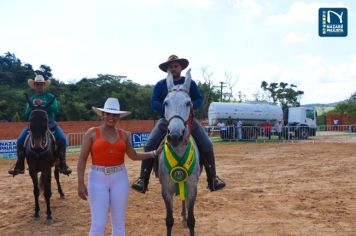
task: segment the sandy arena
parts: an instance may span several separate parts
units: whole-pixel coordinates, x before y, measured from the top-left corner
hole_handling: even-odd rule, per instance
[[[287,144],[225,143],[215,145],[218,175],[228,184],[224,191],[208,192],[205,171],[201,176],[195,210],[196,224],[196,235],[309,235],[356,235],[356,143],[319,143]],[[87,235],[90,225],[90,213],[88,203],[79,199],[77,193],[76,156],[69,156],[69,163],[75,172],[69,177],[61,175],[62,186],[66,195],[66,199],[60,199],[54,181],[52,181],[52,196],[51,200],[53,220],[51,225],[46,224],[45,206],[43,196],[40,197],[41,216],[38,221],[31,217],[34,212],[34,201],[31,181],[27,171],[24,175],[13,178],[6,173],[13,160],[0,160],[0,205],[0,235]],[[165,235],[165,209],[158,180],[152,177],[148,192],[144,195],[131,190],[127,214],[126,229],[127,235]],[[175,224],[173,228],[173,235],[188,235],[188,230],[182,226],[180,212],[180,202],[176,197],[174,209]],[[140,164],[127,159],[126,164],[131,182],[138,176]],[[110,223],[108,221],[105,235],[111,235]]]

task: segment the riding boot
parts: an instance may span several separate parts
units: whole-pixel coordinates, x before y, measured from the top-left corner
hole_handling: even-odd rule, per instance
[[[72,169],[66,164],[66,154],[65,150],[60,150],[58,151],[59,163],[59,169],[60,173],[67,175],[71,174],[72,173]]]
[[[225,182],[220,179],[216,174],[215,161],[214,153],[213,150],[209,152],[202,153],[203,163],[206,171],[208,184],[208,188],[212,191],[216,191],[221,189],[225,187]]]
[[[25,160],[25,148],[21,145],[20,144],[17,148],[17,160],[15,166],[8,171],[9,174],[14,176],[18,174],[24,174],[25,166],[24,162]]]
[[[151,172],[153,167],[154,161],[153,159],[148,159],[143,161],[142,160],[141,168],[140,177],[133,183],[131,187],[135,190],[141,193],[145,193],[148,189],[149,180]]]

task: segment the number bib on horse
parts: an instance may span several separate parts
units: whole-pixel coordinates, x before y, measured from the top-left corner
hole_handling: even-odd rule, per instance
[[[187,196],[187,192],[186,181],[189,176],[192,172],[196,164],[196,159],[194,145],[195,144],[192,136],[190,136],[186,149],[184,153],[183,157],[178,156],[175,152],[170,144],[166,143],[164,146],[164,161],[165,165],[169,172],[172,181],[176,183],[176,195],[179,195],[181,200],[185,200]]]

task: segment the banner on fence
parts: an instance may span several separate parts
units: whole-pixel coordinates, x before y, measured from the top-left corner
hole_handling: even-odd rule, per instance
[[[0,140],[0,158],[8,159],[12,159],[17,157],[17,152],[16,154],[17,148],[17,140]]]
[[[142,132],[138,133],[131,133],[131,143],[133,148],[136,148],[143,147],[148,139],[150,132]]]

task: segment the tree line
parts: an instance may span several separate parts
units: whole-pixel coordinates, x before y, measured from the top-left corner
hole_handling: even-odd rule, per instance
[[[141,85],[129,80],[125,75],[98,74],[96,78],[83,78],[75,83],[67,84],[53,78],[51,67],[46,65],[41,65],[38,70],[34,70],[31,64],[24,63],[12,53],[8,52],[4,56],[0,56],[0,121],[24,121],[23,115],[26,104],[24,93],[34,94],[34,91],[27,84],[28,79],[33,79],[36,74],[40,74],[51,81],[51,85],[46,90],[56,95],[59,103],[59,109],[56,119],[58,121],[95,120],[100,119],[92,111],[91,106],[101,107],[105,102],[108,97],[115,97],[119,99],[122,110],[128,110],[133,113],[126,119],[158,119],[159,115],[152,111],[150,103],[151,95],[154,85]],[[206,118],[209,104],[218,99],[219,95],[217,91],[203,83],[197,82],[198,86],[202,94],[204,101],[203,105],[197,110],[195,115],[200,119]]]
[[[23,115],[26,103],[24,93],[34,94],[34,92],[27,84],[27,80],[35,78],[35,74],[40,74],[51,81],[51,86],[46,90],[56,95],[59,103],[59,111],[57,115],[57,121],[95,120],[99,119],[91,109],[92,106],[101,107],[108,97],[116,97],[120,100],[121,109],[133,112],[127,119],[159,119],[158,114],[152,112],[150,102],[152,90],[154,85],[141,85],[134,82],[123,75],[100,74],[93,78],[83,78],[75,83],[66,84],[54,78],[50,66],[46,65],[41,65],[36,71],[30,63],[24,63],[12,53],[8,52],[0,58],[0,121],[24,121]],[[226,76],[229,92],[222,94],[223,91],[215,87],[213,83],[211,74],[207,74],[206,70],[202,70],[202,75],[205,81],[197,83],[203,98],[203,104],[195,113],[196,117],[200,119],[206,119],[210,103],[214,101],[233,102],[245,102],[240,90],[236,99],[233,95],[232,89],[237,81],[234,82],[231,75]],[[283,109],[293,106],[300,106],[300,99],[304,92],[297,89],[296,85],[285,83],[268,83],[262,80],[261,88],[264,93],[262,97],[256,93],[254,102],[269,102],[281,105]],[[332,113],[351,114],[356,114],[356,92],[351,95],[350,99],[336,106]]]

